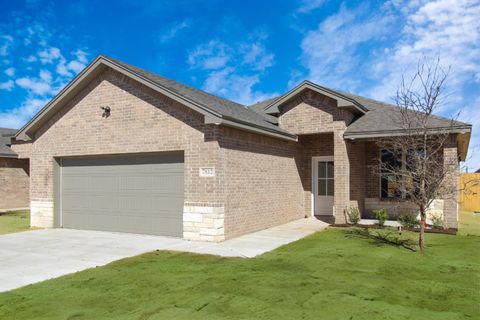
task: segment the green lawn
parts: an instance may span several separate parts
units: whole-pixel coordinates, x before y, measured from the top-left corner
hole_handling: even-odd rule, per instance
[[[12,211],[4,213],[0,213],[0,235],[3,234],[17,232],[21,231],[25,231],[29,229],[30,219],[29,210],[21,210],[17,211]]]
[[[427,252],[423,254],[357,236],[349,229],[331,228],[254,259],[227,258],[171,252],[153,252],[27,287],[0,294],[0,319],[449,319],[479,319],[480,313],[480,217],[475,217],[470,213],[463,213],[462,218],[462,230],[457,236],[434,234],[427,234]],[[415,238],[417,234],[407,233],[402,236]]]

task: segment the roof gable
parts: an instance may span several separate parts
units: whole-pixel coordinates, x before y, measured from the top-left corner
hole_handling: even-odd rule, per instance
[[[20,140],[31,140],[36,130],[47,121],[84,87],[94,78],[107,68],[111,68],[159,92],[164,95],[177,101],[205,116],[205,123],[221,124],[290,140],[296,140],[295,136],[281,129],[277,126],[267,121],[260,114],[241,105],[182,84],[128,64],[100,55],[88,66],[83,70],[25,125],[16,133],[16,138]]]
[[[363,114],[369,110],[355,100],[336,91],[325,87],[320,86],[312,82],[308,81],[303,81],[303,82],[288,92],[265,105],[261,105],[265,113],[270,114],[275,114],[280,112],[279,107],[292,99],[297,96],[301,94],[306,90],[311,90],[331,98],[337,102],[337,107],[342,108],[347,108],[352,109],[359,113]],[[255,108],[259,108],[258,106]]]

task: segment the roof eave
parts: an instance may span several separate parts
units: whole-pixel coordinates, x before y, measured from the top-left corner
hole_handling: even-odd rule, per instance
[[[10,154],[0,153],[0,158],[12,158],[17,159],[18,157],[18,155],[16,154]]]
[[[404,136],[409,134],[403,130],[385,130],[381,131],[356,132],[344,132],[344,138],[352,140],[357,139],[363,139],[378,138],[396,136]],[[431,128],[427,131],[431,134],[439,134],[447,132],[450,133],[458,133],[462,134],[471,132],[471,125],[465,125],[467,126],[444,127]]]
[[[205,117],[205,123],[208,124],[222,125],[236,128],[258,134],[268,136],[285,140],[290,141],[298,141],[298,137],[296,135],[268,129],[263,127],[253,125],[249,123],[242,122],[237,119],[224,117],[213,117]]]

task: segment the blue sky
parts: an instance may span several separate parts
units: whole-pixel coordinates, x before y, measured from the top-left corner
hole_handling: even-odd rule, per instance
[[[288,1],[198,1],[194,0],[158,1],[149,0],[85,1],[60,1],[38,0],[14,1],[0,0],[0,126],[19,128],[27,121],[57,92],[98,54],[104,54],[244,104],[249,104],[284,92],[305,79],[327,86],[390,102],[403,74],[409,75],[423,56],[433,59],[439,55],[442,65],[451,67],[448,85],[448,104],[438,112],[448,117],[461,111],[460,119],[475,125],[467,164],[471,170],[480,166],[480,136],[476,127],[480,124],[480,0],[448,0],[426,1],[419,0],[361,1],[310,0]]]

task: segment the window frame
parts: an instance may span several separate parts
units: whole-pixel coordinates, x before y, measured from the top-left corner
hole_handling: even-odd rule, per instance
[[[316,170],[317,182],[316,180],[317,185],[316,196],[335,196],[335,186],[334,165],[334,161],[326,160],[317,160],[316,164],[317,164]],[[325,175],[324,177],[320,177],[320,172],[319,168],[321,162],[325,164]],[[320,194],[320,180],[321,182],[322,180],[325,185],[325,194]],[[331,182],[331,187],[329,186],[329,182]],[[331,169],[331,173],[330,175],[330,171]]]
[[[382,193],[383,179],[385,174],[382,171],[381,165],[382,163],[382,153],[385,151],[390,151],[387,149],[379,148],[378,152],[379,160],[379,178],[378,182],[379,186],[378,193],[379,191],[379,199],[383,201],[404,201],[408,200],[407,197],[406,192],[404,188],[402,188],[400,196],[388,197],[383,197]],[[407,154],[406,152],[402,152],[401,159],[401,170],[405,170],[406,168],[406,160]],[[401,178],[399,182],[397,183],[403,184],[405,183],[404,178]]]

